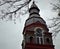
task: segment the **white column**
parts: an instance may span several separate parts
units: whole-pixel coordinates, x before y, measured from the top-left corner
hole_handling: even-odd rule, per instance
[[[42,39],[44,45],[44,34],[42,32]]]

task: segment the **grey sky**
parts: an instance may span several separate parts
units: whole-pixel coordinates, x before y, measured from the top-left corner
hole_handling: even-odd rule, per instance
[[[14,24],[12,21],[8,21],[7,23],[3,21],[4,22],[0,23],[0,49],[21,49],[21,43],[23,38],[22,37],[22,32],[24,25],[24,23],[26,19],[28,16],[28,14],[24,16],[19,17],[22,19],[20,20],[15,21],[18,23]],[[50,4],[50,2],[52,2],[56,3],[57,0],[56,1],[54,0],[37,0],[39,1],[36,0],[36,3],[40,10],[40,14],[43,19],[47,22],[47,26],[48,25],[52,22],[48,21],[48,18],[53,18],[51,17],[57,16],[56,12],[51,11],[51,7],[52,7]],[[60,32],[57,37],[55,38],[57,39],[53,39],[55,47],[55,49],[59,49],[60,47],[60,42],[59,44],[60,38],[59,39],[60,35]]]

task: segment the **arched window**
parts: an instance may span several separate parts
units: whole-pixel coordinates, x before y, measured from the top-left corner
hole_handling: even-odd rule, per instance
[[[35,34],[36,32],[36,43],[39,44],[43,44],[42,33],[42,29],[38,28],[37,27]]]
[[[36,37],[36,43],[39,44],[43,44],[43,41],[41,37]]]
[[[50,43],[50,39],[48,38],[46,38],[46,42],[49,43]]]
[[[34,41],[33,40],[33,37],[31,35],[30,37],[30,42]]]

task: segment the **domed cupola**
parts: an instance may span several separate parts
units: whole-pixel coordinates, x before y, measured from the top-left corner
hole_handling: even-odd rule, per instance
[[[46,23],[43,19],[43,18],[40,17],[39,11],[40,11],[38,7],[37,6],[33,0],[33,3],[30,8],[29,11],[29,18],[27,19],[25,24],[26,26],[29,25],[33,23],[40,22],[42,24],[46,25]]]
[[[40,10],[39,9],[33,0],[33,3],[30,8],[29,10],[30,16],[28,17],[32,17],[33,15],[38,16],[40,16],[39,13]]]
[[[37,6],[33,0],[33,3],[30,8],[29,11],[30,12],[32,11],[30,10],[37,9],[39,13],[39,11],[40,11],[38,7]]]

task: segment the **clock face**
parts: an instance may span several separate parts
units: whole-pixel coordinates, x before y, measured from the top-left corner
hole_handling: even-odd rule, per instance
[[[37,36],[42,36],[42,31],[39,27],[37,30],[36,28],[36,32]]]
[[[42,31],[42,30],[38,28],[37,30],[36,28],[37,33],[41,33]]]

